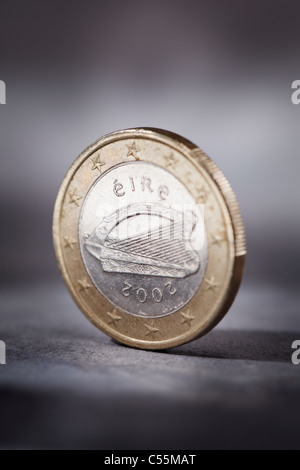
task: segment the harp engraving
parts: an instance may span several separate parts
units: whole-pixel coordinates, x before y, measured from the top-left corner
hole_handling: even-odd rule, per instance
[[[109,272],[179,278],[184,278],[197,272],[200,267],[200,258],[198,252],[192,247],[191,238],[197,222],[197,216],[191,212],[187,218],[184,213],[160,204],[153,204],[139,203],[129,205],[112,213],[103,219],[91,235],[85,237],[85,247],[94,257],[100,261],[105,272]],[[129,227],[137,228],[137,233],[131,235],[121,230],[123,224]],[[145,220],[148,221],[145,228]]]

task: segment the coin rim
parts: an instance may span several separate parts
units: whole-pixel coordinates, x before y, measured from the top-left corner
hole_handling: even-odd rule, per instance
[[[204,327],[198,332],[186,332],[185,337],[179,336],[168,340],[154,341],[139,340],[121,335],[109,328],[100,328],[105,333],[124,344],[143,349],[165,349],[183,344],[206,334],[220,322],[232,304],[240,285],[244,268],[246,255],[246,243],[244,227],[238,204],[234,193],[227,179],[217,165],[197,146],[188,140],[174,133],[160,129],[152,128],[137,128],[118,131],[106,135],[85,149],[74,162],[66,174],[58,193],[54,209],[53,222],[53,237],[55,254],[62,277],[75,302],[83,313],[99,328],[99,322],[85,306],[83,301],[78,296],[65,267],[60,237],[60,216],[66,192],[73,177],[84,161],[96,151],[108,144],[117,140],[136,138],[149,138],[153,140],[161,141],[177,150],[202,167],[217,187],[228,211],[232,226],[234,245],[234,261],[230,281],[227,288],[227,292],[223,295],[221,304],[213,319],[209,318]]]

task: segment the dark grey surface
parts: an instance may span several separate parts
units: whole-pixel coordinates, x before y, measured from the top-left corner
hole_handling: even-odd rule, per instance
[[[254,286],[243,289],[229,314],[216,330],[205,337],[189,344],[162,352],[152,352],[136,350],[119,345],[93,327],[76,308],[62,284],[51,283],[6,290],[1,296],[3,311],[1,319],[1,338],[7,342],[7,366],[0,366],[0,399],[1,407],[0,446],[4,448],[62,448],[141,449],[290,448],[299,448],[300,390],[300,368],[291,364],[291,343],[300,338],[300,321],[297,308],[300,299],[295,292],[283,292],[270,288],[260,289]],[[285,325],[294,325],[293,331],[285,331]]]

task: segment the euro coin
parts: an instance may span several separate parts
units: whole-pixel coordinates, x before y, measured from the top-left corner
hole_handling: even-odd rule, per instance
[[[120,343],[143,349],[164,349],[180,345],[204,335],[217,325],[231,306],[241,281],[246,255],[245,233],[238,203],[229,183],[217,165],[198,147],[182,137],[164,130],[148,128],[137,128],[115,132],[105,136],[82,152],[68,171],[59,190],[54,211],[53,232],[55,252],[60,270],[67,287],[80,309],[95,326]]]

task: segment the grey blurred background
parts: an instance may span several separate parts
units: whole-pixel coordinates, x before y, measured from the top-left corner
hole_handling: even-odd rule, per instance
[[[18,410],[8,433],[0,430],[0,446],[129,448],[159,446],[180,447],[276,447],[277,440],[287,447],[293,445],[296,427],[295,408],[300,387],[298,369],[289,364],[291,340],[300,336],[298,285],[299,281],[300,107],[291,103],[291,83],[300,78],[300,3],[296,0],[267,0],[243,2],[236,0],[84,1],[2,0],[0,6],[0,77],[7,85],[7,105],[0,105],[0,189],[1,241],[0,245],[1,313],[0,338],[8,343],[8,365],[0,370],[2,396],[7,410]],[[180,134],[196,143],[212,157],[228,177],[238,197],[246,226],[249,253],[243,286],[234,307],[219,329],[202,341],[168,356],[130,350],[116,345],[93,329],[79,313],[61,284],[53,253],[51,234],[52,212],[57,191],[67,169],[84,148],[104,134],[115,130],[137,126],[161,127]],[[120,405],[123,397],[117,397],[111,412],[104,419],[112,434],[101,435],[93,408],[103,416],[103,396],[115,397],[118,389],[126,395],[131,413]],[[234,377],[236,369],[243,377],[243,384],[227,378],[220,384],[221,360],[226,361]],[[160,441],[155,432],[155,410],[163,410],[156,418],[170,424]],[[133,421],[132,440],[113,430],[121,423]],[[207,423],[208,437],[197,438],[195,416]],[[171,415],[182,416],[184,432],[176,434]],[[83,429],[76,431],[72,419],[75,407],[79,411]],[[257,417],[243,434],[241,423],[255,415],[255,402]],[[279,434],[265,438],[280,422],[286,439]],[[228,386],[234,399],[229,405],[224,398],[223,387]],[[140,430],[140,420],[146,400],[150,410]],[[38,410],[30,426],[27,420],[27,408]],[[144,367],[152,378],[152,386],[140,377]],[[249,409],[238,400],[249,392]],[[166,374],[161,370],[156,378],[158,361],[165,362]],[[192,398],[182,392],[183,383],[189,384]],[[290,385],[288,391],[280,389],[282,376]],[[227,434],[227,417],[233,427],[230,440]],[[191,377],[181,377],[181,369],[191,370]],[[224,429],[214,426],[210,423],[224,421]],[[194,367],[202,371],[196,382]],[[229,413],[228,406],[234,406],[234,419]],[[157,409],[149,396],[158,399]],[[249,379],[254,372],[258,374],[254,382]],[[256,369],[261,362],[267,370]],[[153,383],[163,384],[153,391]],[[193,440],[186,429],[192,430]],[[115,360],[121,355],[123,363]]]

